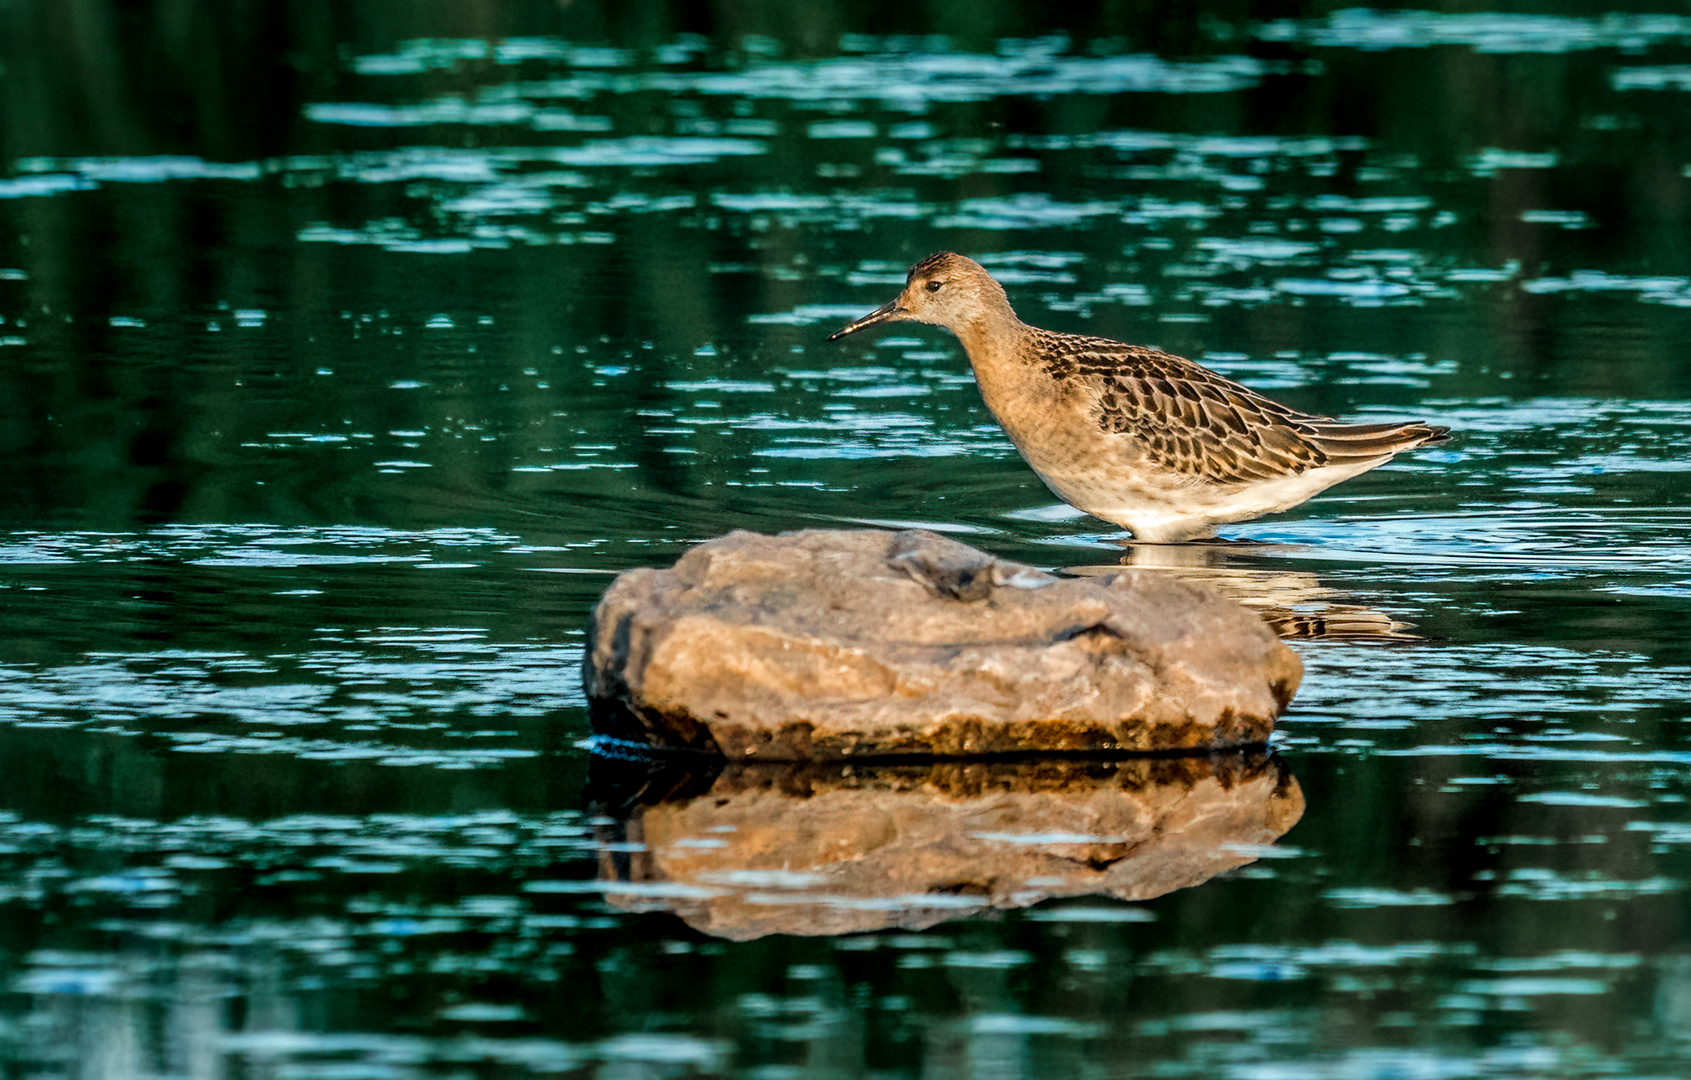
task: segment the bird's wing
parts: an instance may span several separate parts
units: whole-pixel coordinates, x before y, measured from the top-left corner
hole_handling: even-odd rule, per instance
[[[1301,472],[1327,463],[1330,457],[1314,439],[1317,425],[1331,424],[1327,418],[1297,412],[1185,359],[1157,350],[1103,339],[1051,334],[1039,342],[1039,354],[1051,376],[1083,386],[1094,403],[1090,414],[1101,430],[1130,437],[1152,460],[1174,471],[1219,484],[1247,483]]]

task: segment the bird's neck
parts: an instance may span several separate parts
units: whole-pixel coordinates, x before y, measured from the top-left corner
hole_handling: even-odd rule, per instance
[[[952,328],[977,371],[1007,363],[1016,355],[1023,336],[1031,329],[1019,319],[1006,300],[1000,304],[983,306],[961,325]]]

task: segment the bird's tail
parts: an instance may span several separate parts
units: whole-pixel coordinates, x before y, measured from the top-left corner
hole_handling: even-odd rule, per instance
[[[1382,458],[1422,446],[1448,441],[1450,428],[1417,422],[1404,423],[1354,424],[1326,421],[1313,425],[1312,441],[1325,453],[1332,464]]]

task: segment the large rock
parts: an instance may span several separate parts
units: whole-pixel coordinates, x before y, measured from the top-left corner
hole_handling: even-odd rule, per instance
[[[831,759],[891,754],[964,755],[1015,752],[1146,751],[1243,745],[1264,742],[1301,680],[1301,662],[1261,621],[1234,602],[1155,572],[1127,570],[1111,578],[1060,579],[927,532],[809,531],[777,536],[738,532],[693,548],[670,569],[636,569],[619,576],[594,610],[585,671],[596,731],[619,738],[712,751],[737,759]]]
[[[1142,902],[1254,861],[1299,820],[1305,805],[1298,783],[1277,759],[1253,750],[1224,754],[1089,760],[952,761],[880,766],[834,763],[729,765],[704,791],[675,792],[621,809],[622,820],[602,833],[599,886],[609,902],[627,910],[674,912],[699,931],[739,941],[775,933],[813,935],[924,927],[990,910],[1023,908],[1053,899],[1095,896]],[[1145,914],[1116,907],[1093,917],[1128,918]],[[616,763],[595,760],[593,770],[602,773]]]

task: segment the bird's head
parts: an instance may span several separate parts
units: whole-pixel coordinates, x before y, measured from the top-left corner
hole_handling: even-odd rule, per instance
[[[911,321],[940,326],[959,334],[968,326],[988,313],[1009,312],[1009,304],[1003,289],[981,265],[966,257],[950,252],[939,252],[910,267],[905,287],[898,297],[833,333],[827,340],[832,341],[878,324]]]

